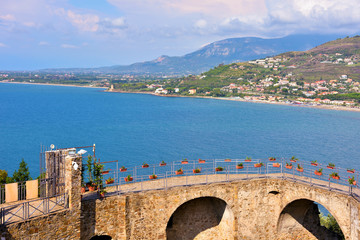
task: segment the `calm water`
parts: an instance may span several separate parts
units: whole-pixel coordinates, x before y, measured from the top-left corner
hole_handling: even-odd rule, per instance
[[[6,169],[12,174],[23,157],[29,165],[32,176],[36,177],[39,172],[39,158],[40,144],[48,146],[52,143],[59,147],[85,146],[96,143],[98,156],[103,160],[119,160],[121,165],[138,165],[145,161],[149,163],[157,163],[162,160],[168,161],[179,160],[183,158],[195,159],[200,158],[244,158],[248,156],[255,158],[265,158],[270,156],[287,157],[294,155],[301,159],[317,160],[321,162],[341,164],[345,167],[360,168],[359,157],[360,113],[355,112],[335,111],[297,107],[190,98],[169,98],[138,94],[105,93],[98,89],[67,87],[6,84],[0,84],[0,169]]]

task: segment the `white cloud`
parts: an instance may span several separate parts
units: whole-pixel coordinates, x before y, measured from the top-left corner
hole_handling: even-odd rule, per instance
[[[7,47],[7,45],[5,45],[5,44],[0,42],[0,47]]]
[[[205,19],[201,19],[197,21],[196,21],[194,25],[195,27],[200,28],[205,28],[207,25],[207,21],[203,20]]]
[[[15,17],[13,15],[9,14],[5,15],[0,15],[0,20],[10,21],[14,21],[15,19]]]
[[[41,46],[46,46],[51,45],[49,43],[45,41],[41,41],[41,43],[40,41],[38,45]]]
[[[73,49],[77,48],[79,47],[74,45],[68,44],[61,44],[62,49],[63,48],[70,49],[68,48]]]
[[[98,31],[99,27],[98,22],[99,24],[100,19],[97,15],[91,14],[78,14],[70,10],[67,11],[67,16],[70,22],[81,31],[88,32],[94,32]]]

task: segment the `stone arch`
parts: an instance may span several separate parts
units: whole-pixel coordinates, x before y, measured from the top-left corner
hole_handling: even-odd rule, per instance
[[[232,211],[228,204],[222,199],[214,197],[201,197],[189,200],[179,206],[173,213],[167,222],[166,233],[167,239],[175,239],[179,240],[186,239],[233,239],[234,233],[234,216]]]
[[[112,237],[108,235],[97,235],[93,236],[90,240],[112,240]]]
[[[324,227],[320,226],[319,212],[317,204],[315,204],[315,201],[305,198],[300,198],[291,201],[283,208],[278,219],[277,227],[278,233],[280,236],[289,238],[294,237],[304,239],[343,239],[336,234]],[[341,225],[336,217],[326,205],[319,203],[329,211],[334,217],[338,223],[341,229]]]

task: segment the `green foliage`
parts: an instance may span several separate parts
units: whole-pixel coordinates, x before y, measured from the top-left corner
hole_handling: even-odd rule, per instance
[[[323,226],[339,235],[342,238],[340,239],[345,239],[340,227],[337,222],[335,218],[330,214],[329,214],[326,216],[325,217],[323,213],[320,213],[319,217],[320,219],[320,225]]]
[[[29,168],[23,158],[21,162],[20,161],[19,169],[16,171],[14,171],[12,179],[13,182],[19,182],[31,180],[33,179],[30,177]]]
[[[6,170],[0,170],[0,184],[5,184],[8,177],[8,174]]]

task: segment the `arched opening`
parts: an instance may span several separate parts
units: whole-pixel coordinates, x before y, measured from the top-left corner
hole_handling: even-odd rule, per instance
[[[311,238],[335,240],[340,239],[344,239],[343,234],[339,226],[338,231],[328,226],[324,226],[324,219],[321,219],[319,208],[318,204],[313,201],[306,199],[300,199],[292,202],[287,205],[283,210],[280,215],[278,223],[278,232],[282,237],[286,237],[290,238],[295,236],[302,239],[309,239]],[[333,226],[337,223],[334,217],[331,216],[331,221],[330,225]]]
[[[93,236],[90,240],[112,240],[112,237],[111,237],[107,235],[95,235],[97,236]]]
[[[233,233],[234,217],[230,208],[225,201],[214,197],[200,197],[186,202],[176,209],[176,210],[169,219],[166,230],[167,239],[171,240],[174,239],[178,240],[193,239],[233,239]]]

